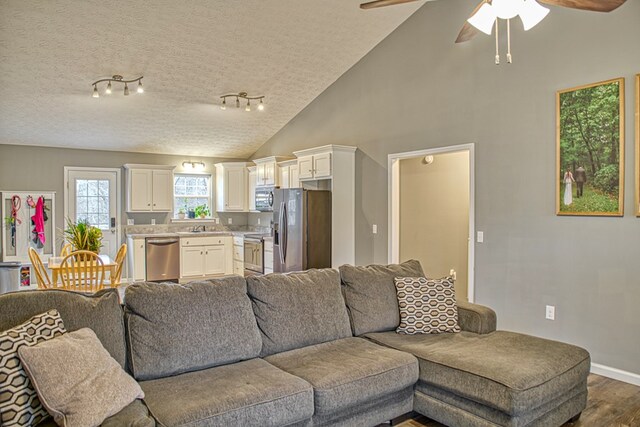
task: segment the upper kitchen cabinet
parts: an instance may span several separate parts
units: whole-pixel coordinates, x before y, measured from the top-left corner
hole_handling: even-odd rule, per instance
[[[298,161],[295,159],[287,161],[278,163],[279,177],[279,183],[281,188],[301,188],[299,177]]]
[[[215,164],[216,172],[216,210],[219,212],[244,212],[248,211],[249,200],[248,195],[249,182],[248,179],[248,167],[251,163],[241,162],[227,162]]]
[[[346,160],[350,160],[354,155],[356,147],[334,145],[325,146],[304,150],[294,152],[297,158],[299,181],[326,179],[332,179],[338,163],[342,163]]]
[[[139,212],[171,212],[173,209],[173,174],[174,166],[151,165],[139,164],[125,164],[126,178],[127,204],[126,211],[134,213]]]
[[[271,156],[266,158],[257,159],[253,160],[256,166],[256,187],[262,187],[277,186],[281,185],[279,181],[278,172],[278,162],[286,160],[288,159],[284,157]]]

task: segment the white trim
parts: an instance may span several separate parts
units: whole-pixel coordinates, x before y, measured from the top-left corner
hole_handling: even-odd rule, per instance
[[[607,366],[595,363],[591,363],[591,373],[603,376],[620,381],[635,385],[640,387],[640,374],[630,372]]]
[[[469,215],[468,260],[468,290],[467,297],[469,302],[474,302],[475,296],[475,243],[474,239],[475,231],[475,147],[473,143],[434,148],[401,153],[388,154],[388,227],[389,231],[388,246],[388,263],[399,263],[399,234],[400,226],[399,222],[400,206],[399,194],[400,190],[399,175],[399,160],[422,157],[429,155],[467,151],[469,155]]]
[[[63,192],[63,203],[64,201],[63,220],[68,217],[68,213],[69,203],[68,198],[69,194],[68,187],[68,176],[70,171],[80,171],[103,172],[116,172],[116,251],[122,243],[122,226],[121,222],[122,216],[122,197],[121,168],[84,167],[66,166],[64,167]]]

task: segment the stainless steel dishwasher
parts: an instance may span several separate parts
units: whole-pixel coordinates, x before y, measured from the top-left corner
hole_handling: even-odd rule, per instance
[[[179,238],[170,237],[166,238],[146,238],[146,281],[174,282],[178,282],[180,274],[180,251]]]

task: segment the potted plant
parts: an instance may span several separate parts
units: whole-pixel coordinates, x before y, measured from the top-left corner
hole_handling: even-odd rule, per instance
[[[183,220],[185,217],[185,208],[180,208],[178,212],[178,219]]]
[[[90,225],[87,220],[80,220],[75,223],[68,218],[67,219],[67,227],[64,231],[64,239],[72,246],[74,251],[82,250],[86,250],[94,252],[98,254],[102,245],[102,231],[98,228]]]
[[[194,212],[196,217],[199,218],[203,219],[210,215],[210,213],[209,209],[205,203],[204,205],[200,205],[196,207]]]

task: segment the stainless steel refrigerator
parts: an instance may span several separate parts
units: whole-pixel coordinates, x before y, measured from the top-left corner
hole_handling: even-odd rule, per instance
[[[322,268],[331,267],[331,191],[324,191],[297,189],[275,189],[274,194],[273,212],[274,230],[274,272],[283,272],[300,271],[315,268]]]

